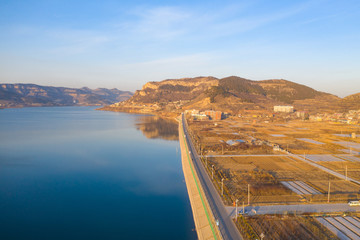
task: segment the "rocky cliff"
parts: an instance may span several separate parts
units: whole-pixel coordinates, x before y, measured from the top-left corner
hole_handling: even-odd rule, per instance
[[[158,82],[150,82],[145,84],[141,90],[136,91],[133,97],[126,101],[108,106],[104,110],[121,111],[152,113],[156,113],[162,115],[175,115],[186,109],[197,109],[201,110],[210,109],[224,111],[233,114],[249,110],[272,111],[274,105],[292,105],[298,110],[305,110],[310,112],[346,110],[356,106],[356,97],[345,101],[334,95],[316,90],[304,85],[281,79],[275,79],[259,81],[255,81],[234,76],[220,79],[212,77],[203,77],[176,79],[171,79]]]
[[[206,91],[209,87],[218,85],[218,79],[211,77],[199,77],[195,78],[171,79],[158,82],[149,82],[145,84],[141,90],[136,91],[133,97],[128,101],[135,103],[162,103],[173,102],[183,100],[190,100],[194,98],[194,96],[198,95]]]

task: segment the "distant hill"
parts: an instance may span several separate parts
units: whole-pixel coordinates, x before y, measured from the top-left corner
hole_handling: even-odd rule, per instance
[[[78,89],[74,88],[43,86],[32,84],[0,84],[0,107],[17,107],[40,106],[68,106],[107,105],[129,99],[133,94],[128,91],[123,91],[116,89],[110,89],[100,88],[93,90],[86,87]]]
[[[340,103],[341,108],[345,109],[360,109],[360,93],[355,94],[351,95],[350,95],[342,99]]]
[[[104,108],[106,110],[118,111],[141,112],[147,113],[152,112],[160,114],[174,113],[173,115],[177,114],[184,110],[193,108],[201,110],[209,109],[218,110],[235,114],[244,111],[250,111],[254,110],[263,111],[272,111],[274,105],[293,105],[296,110],[305,110],[311,112],[319,112],[344,111],[352,109],[359,109],[359,95],[355,95],[342,99],[334,95],[316,90],[304,85],[281,79],[273,79],[269,80],[255,81],[235,76],[219,79],[212,77],[199,77],[193,78],[171,79],[158,82],[149,82],[145,84],[141,90],[136,91],[134,95],[129,100],[111,105]]]

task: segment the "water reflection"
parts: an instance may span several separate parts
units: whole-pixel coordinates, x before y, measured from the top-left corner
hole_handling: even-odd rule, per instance
[[[150,139],[155,139],[159,138],[167,140],[173,140],[177,141],[178,139],[178,125],[176,121],[174,120],[169,119],[161,118],[157,116],[142,116],[137,119],[137,121],[136,126],[137,130],[141,130],[144,135],[145,136]]]
[[[91,107],[50,107],[42,108],[5,109],[0,111],[0,239],[40,239],[63,240],[84,239],[88,240],[111,239],[171,239],[175,240],[196,239],[190,205],[182,172],[180,156],[175,154],[175,149],[178,145],[176,141],[150,140],[143,136],[142,132],[148,137],[174,139],[177,133],[177,123],[155,117],[141,117],[132,114],[96,111]]]

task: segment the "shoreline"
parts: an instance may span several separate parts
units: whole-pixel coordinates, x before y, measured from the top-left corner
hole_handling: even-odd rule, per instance
[[[184,132],[182,128],[182,121],[180,116],[178,129],[179,131],[179,141],[181,154],[182,166],[184,176],[187,190],[192,211],[197,234],[199,240],[206,239],[221,239],[221,236],[216,225],[216,220],[212,213],[207,201],[205,194],[193,165],[191,158],[188,153],[189,151],[186,144]]]
[[[45,107],[43,108],[50,107],[100,107],[103,105],[40,105],[38,106],[18,106],[4,107],[0,107],[0,109],[13,109],[30,108],[41,108]]]
[[[128,113],[133,113],[146,115],[150,115],[157,116],[163,118],[169,119],[173,119],[177,118],[180,114],[181,113],[173,112],[168,112],[164,111],[160,112],[156,111],[151,111],[144,108],[124,107],[115,107],[106,106],[99,108],[98,108],[94,110],[105,111],[119,112]]]

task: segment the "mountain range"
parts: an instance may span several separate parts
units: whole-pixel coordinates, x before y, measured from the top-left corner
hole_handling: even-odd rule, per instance
[[[234,76],[219,79],[211,76],[190,78],[171,79],[155,82],[148,82],[142,88],[134,93],[113,89],[98,88],[93,90],[86,87],[80,88],[73,88],[42,86],[31,84],[0,84],[0,107],[55,106],[83,106],[92,105],[105,106],[102,110],[148,113],[154,113],[159,115],[174,116],[187,109],[196,109],[203,110],[210,109],[235,114],[244,112],[265,111],[272,112],[274,105],[292,105],[298,111],[306,111],[310,113],[319,112],[344,112],[351,110],[360,109],[360,93],[341,98],[332,94],[319,91],[304,85],[282,79],[275,79],[256,81]]]
[[[346,111],[360,108],[360,94],[355,94],[344,98],[340,98],[332,94],[319,91],[304,85],[282,79],[274,79],[258,81],[251,80],[235,76],[228,77],[220,79],[211,77],[181,78],[183,79],[169,79],[157,82],[148,82],[129,99],[123,102],[113,104],[104,108],[104,110],[151,113],[156,113],[160,115],[168,115],[168,113],[175,113],[177,114],[186,109],[195,109],[204,110],[208,109],[217,110],[234,114],[240,113],[246,111],[267,111],[272,112],[274,105],[292,105],[297,111],[320,112]]]
[[[107,105],[129,99],[134,94],[128,91],[123,91],[116,89],[110,89],[100,88],[93,90],[86,87],[80,88],[50,87],[52,86],[41,86],[33,84],[0,84],[0,107],[4,108],[11,107],[47,106],[80,106],[99,105],[97,106]]]

